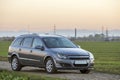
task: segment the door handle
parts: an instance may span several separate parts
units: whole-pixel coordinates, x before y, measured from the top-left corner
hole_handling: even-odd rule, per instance
[[[32,50],[29,51],[32,53]]]
[[[18,50],[21,51],[21,48]]]

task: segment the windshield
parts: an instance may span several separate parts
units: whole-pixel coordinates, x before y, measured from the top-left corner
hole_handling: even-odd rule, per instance
[[[74,44],[69,40],[67,38],[61,37],[46,37],[44,38],[43,39],[43,40],[45,44],[48,48],[77,48],[75,44]]]

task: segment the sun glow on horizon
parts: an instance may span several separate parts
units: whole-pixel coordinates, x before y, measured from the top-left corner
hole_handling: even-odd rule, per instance
[[[0,31],[3,30],[7,29],[10,30],[18,30],[27,29],[29,24],[31,29],[31,30],[35,30],[46,31],[52,30],[54,23],[55,25],[56,23],[57,29],[72,29],[76,27],[79,29],[93,29],[98,30],[100,29],[102,25],[111,29],[120,29],[120,0],[0,0]]]

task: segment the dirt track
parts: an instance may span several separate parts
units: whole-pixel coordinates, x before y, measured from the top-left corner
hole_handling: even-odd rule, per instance
[[[30,67],[25,67],[23,68],[22,68],[21,72],[32,73],[34,73],[36,75],[43,75],[51,77],[55,77],[64,78],[70,80],[120,80],[120,75],[110,74],[103,73],[97,72],[92,71],[91,73],[87,74],[82,74],[78,71],[74,70],[70,71],[64,70],[66,71],[58,71],[58,73],[52,74],[47,74],[43,69]],[[8,62],[0,61],[0,69],[4,69],[11,70],[10,64]]]

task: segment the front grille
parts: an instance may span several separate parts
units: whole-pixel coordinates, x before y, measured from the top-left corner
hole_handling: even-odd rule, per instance
[[[87,67],[89,65],[87,64],[74,64],[75,67]]]
[[[68,59],[73,60],[88,60],[89,58],[89,56],[68,56]]]
[[[90,58],[68,58],[71,60],[88,60]]]

